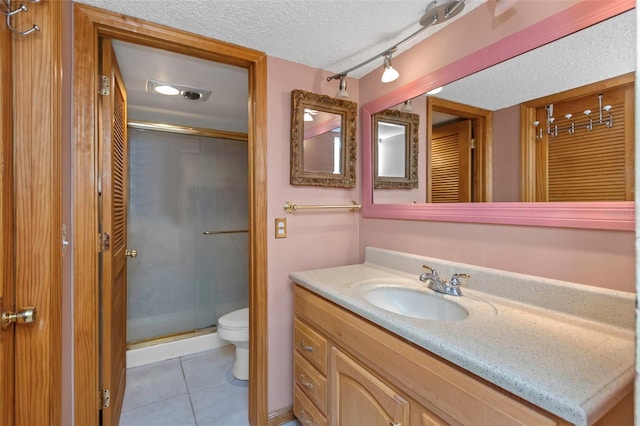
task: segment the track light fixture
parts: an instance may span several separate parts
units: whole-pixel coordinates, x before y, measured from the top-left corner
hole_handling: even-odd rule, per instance
[[[339,94],[342,90],[342,83],[347,74],[363,66],[368,64],[378,58],[383,57],[385,70],[382,77],[382,82],[390,82],[395,80],[399,77],[399,73],[391,65],[391,54],[396,51],[398,47],[413,38],[426,29],[434,25],[442,23],[452,18],[461,12],[464,8],[465,0],[432,0],[428,5],[425,12],[419,20],[421,27],[416,31],[407,37],[384,51],[361,63],[340,73],[327,77],[327,82],[336,79],[340,79],[341,81]],[[346,89],[346,81],[345,83],[345,91]]]
[[[399,72],[393,68],[391,60],[392,53],[390,50],[384,57],[383,73],[381,79],[382,83],[387,83],[395,81],[399,76]]]
[[[342,75],[341,77],[340,75],[340,83],[339,90],[336,95],[336,98],[349,98],[349,93],[347,92],[347,88],[346,75]]]

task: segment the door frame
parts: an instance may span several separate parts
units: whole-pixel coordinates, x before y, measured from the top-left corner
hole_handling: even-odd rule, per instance
[[[97,115],[98,41],[100,36],[167,50],[200,58],[247,68],[249,89],[249,119],[248,134],[249,156],[249,259],[250,362],[249,401],[249,421],[251,425],[267,425],[267,309],[266,162],[266,55],[262,52],[203,37],[165,26],[75,3],[74,8],[73,118],[74,122],[72,146],[73,235],[74,327],[74,424],[97,425],[99,417],[98,394],[99,355],[98,254],[98,166]]]

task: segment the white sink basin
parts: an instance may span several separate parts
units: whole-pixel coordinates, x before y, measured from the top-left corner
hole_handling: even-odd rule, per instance
[[[415,318],[436,321],[456,321],[464,319],[468,316],[468,311],[463,307],[456,303],[446,299],[442,296],[433,294],[415,289],[398,286],[385,286],[384,285],[374,287],[363,292],[363,296],[366,301],[380,308],[397,314]]]

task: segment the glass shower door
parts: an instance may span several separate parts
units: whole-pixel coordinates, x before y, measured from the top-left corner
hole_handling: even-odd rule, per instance
[[[247,142],[230,141],[199,136],[144,130],[129,128],[130,184],[128,211],[128,246],[138,250],[138,256],[128,264],[127,339],[129,343],[190,332],[215,325],[218,317],[232,308],[245,307],[248,303],[248,236],[247,232],[224,234],[203,234],[207,231],[246,230],[248,221],[247,206]]]

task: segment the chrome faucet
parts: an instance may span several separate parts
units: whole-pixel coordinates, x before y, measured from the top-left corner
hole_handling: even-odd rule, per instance
[[[470,278],[470,274],[460,273],[454,273],[448,284],[446,280],[442,280],[435,269],[423,264],[423,268],[427,269],[429,272],[422,273],[419,277],[420,281],[425,282],[429,281],[428,287],[437,292],[454,296],[462,296],[462,293],[460,289],[460,278]]]

